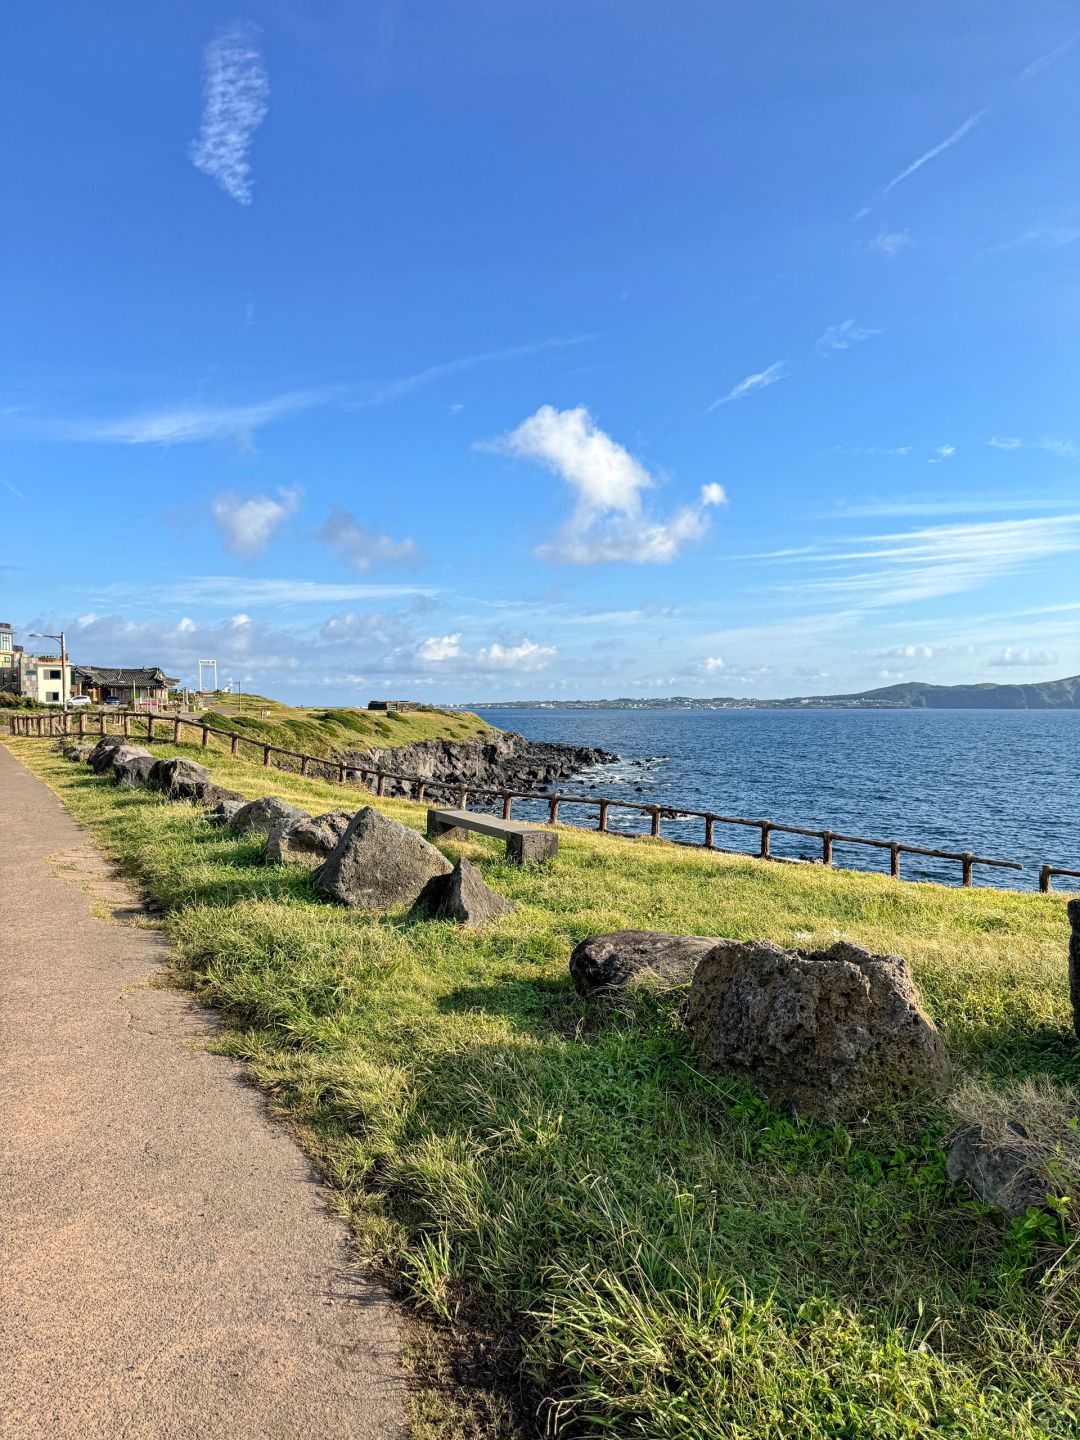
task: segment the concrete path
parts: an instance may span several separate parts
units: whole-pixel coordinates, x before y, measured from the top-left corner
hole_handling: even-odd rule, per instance
[[[327,1210],[324,1191],[286,1129],[268,1119],[260,1095],[244,1083],[238,1066],[201,1048],[213,1025],[185,996],[152,984],[166,950],[160,935],[132,924],[140,908],[53,795],[0,745],[0,1434],[7,1440],[217,1440],[292,1440],[402,1436],[404,1401],[395,1310],[351,1254],[344,1228]],[[121,921],[91,917],[91,894]]]

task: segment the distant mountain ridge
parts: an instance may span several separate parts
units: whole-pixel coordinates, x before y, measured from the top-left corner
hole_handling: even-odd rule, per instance
[[[478,702],[469,709],[506,709],[540,707],[553,709],[598,708],[637,709],[685,708],[690,709],[745,708],[837,708],[1080,709],[1080,675],[1052,681],[1016,684],[989,682],[970,684],[944,685],[913,681],[847,694],[762,699],[735,697],[695,697],[681,696],[646,698],[622,697],[617,699]]]

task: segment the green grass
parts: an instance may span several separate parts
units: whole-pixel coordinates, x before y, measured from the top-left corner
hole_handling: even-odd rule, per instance
[[[195,808],[112,787],[38,741],[8,742],[166,909],[184,978],[227,1017],[230,1051],[246,1060],[337,1185],[361,1240],[414,1306],[479,1365],[480,1390],[498,1369],[525,1393],[520,1409],[575,1436],[755,1440],[801,1437],[1075,1437],[1080,1419],[1076,1273],[1060,1264],[1062,1234],[1003,1224],[947,1183],[939,1143],[945,1107],[889,1111],[854,1133],[786,1121],[733,1081],[697,1072],[672,997],[640,992],[626,1009],[602,1012],[577,999],[568,981],[567,954],[586,933],[635,926],[820,946],[842,936],[910,959],[926,1007],[946,1034],[959,1073],[1004,1090],[1038,1074],[1061,1086],[1080,1079],[1080,1060],[1068,1028],[1064,899],[986,889],[968,891],[707,854],[646,839],[631,841],[564,830],[556,863],[516,870],[484,839],[460,847],[519,911],[483,935],[438,922],[356,913],[316,903],[307,873],[259,865],[260,844],[209,829]],[[343,788],[218,757],[215,778],[249,796],[274,792],[315,812],[342,806]],[[506,1405],[474,1406],[463,1394],[418,1396],[415,1427],[422,1436],[510,1433]],[[388,813],[419,827],[422,808],[406,801],[377,802]]]
[[[433,710],[427,711],[383,712],[352,708],[331,709],[291,707],[265,697],[244,695],[240,714],[230,705],[208,709],[204,718],[212,725],[265,743],[327,759],[345,751],[363,751],[370,747],[400,746],[431,739],[465,740],[490,735],[493,729],[472,712]]]

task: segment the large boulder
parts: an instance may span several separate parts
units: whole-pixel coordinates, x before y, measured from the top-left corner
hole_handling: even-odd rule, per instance
[[[229,823],[229,828],[241,835],[262,835],[268,837],[275,827],[283,823],[296,822],[310,818],[305,812],[275,796],[265,796],[242,805],[235,813]]]
[[[428,882],[418,899],[417,908],[425,910],[431,918],[453,921],[469,927],[481,927],[504,915],[515,913],[516,908],[513,903],[487,885],[477,868],[468,859],[461,857],[449,873],[438,875]]]
[[[950,1073],[946,1048],[931,1019],[922,1011],[908,965],[900,957],[875,955],[844,941],[822,951],[788,950],[768,942],[720,941],[701,959],[691,983],[686,1017],[701,1061],[708,1068],[743,1075],[775,1105],[823,1121],[854,1119],[876,1103],[944,1089]]]
[[[452,867],[442,853],[415,831],[385,816],[371,807],[365,807],[353,817],[341,839],[313,876],[315,889],[326,898],[351,906],[382,909],[397,905],[414,905],[427,884],[436,876],[448,874]]]
[[[87,762],[96,748],[95,742],[84,740],[64,745],[62,752],[65,758],[76,762],[83,763]]]
[[[1074,1033],[1080,1040],[1080,897],[1069,901],[1067,905],[1067,913],[1070,924],[1069,965],[1070,997],[1071,1001]]]
[[[126,788],[146,783],[156,762],[152,754],[146,748],[134,745],[125,745],[114,751],[112,767],[117,785]]]
[[[600,994],[617,992],[636,982],[647,978],[668,987],[689,982],[698,963],[719,942],[714,938],[635,930],[625,930],[588,937],[576,946],[570,957],[569,966],[574,985],[580,994],[587,998]]]
[[[149,784],[163,791],[171,800],[204,800],[212,784],[209,768],[183,757],[175,756],[158,760],[152,768],[148,780]]]
[[[354,812],[340,810],[313,817],[305,815],[300,819],[284,819],[274,826],[269,833],[264,854],[264,863],[271,865],[290,863],[314,869],[324,862],[345,833]]]
[[[87,763],[95,773],[104,774],[112,767],[114,752],[129,743],[121,736],[103,736],[93,747],[87,757]]]
[[[1014,1120],[1007,1123],[1002,1134],[994,1133],[996,1128],[973,1123],[964,1127],[954,1138],[949,1150],[946,1165],[947,1174],[953,1182],[965,1184],[980,1200],[1012,1219],[1022,1216],[1032,1206],[1045,1206],[1049,1191],[1049,1175],[1040,1161],[1039,1149],[1032,1144],[1027,1129],[1021,1122]]]

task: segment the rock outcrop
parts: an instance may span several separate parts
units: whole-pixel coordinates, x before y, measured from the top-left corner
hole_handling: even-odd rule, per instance
[[[95,742],[85,740],[66,744],[62,747],[62,752],[65,758],[80,763],[87,763],[95,748]]]
[[[570,957],[569,966],[575,988],[586,998],[607,993],[612,994],[642,979],[651,978],[665,986],[674,986],[689,982],[698,963],[718,942],[716,938],[679,935],[636,930],[626,930],[588,937],[576,946]]]
[[[144,747],[133,745],[124,745],[113,752],[112,767],[117,785],[126,788],[146,783],[156,762],[151,752]]]
[[[428,882],[417,901],[417,909],[425,911],[433,919],[450,920],[469,927],[476,928],[489,924],[501,916],[515,913],[516,908],[513,903],[487,885],[479,871],[468,859],[461,857],[448,874],[437,876]]]
[[[452,867],[442,853],[415,831],[366,806],[353,817],[342,837],[326,860],[314,873],[314,888],[325,898],[347,905],[381,910],[398,905],[414,906],[426,886],[435,876],[448,874]]]
[[[963,1183],[983,1202],[1001,1211],[1009,1220],[1021,1216],[1032,1206],[1045,1206],[1048,1194],[1047,1172],[1038,1164],[1039,1157],[1022,1122],[1008,1122],[1003,1137],[988,1135],[982,1125],[976,1123],[966,1126],[955,1136],[949,1150],[946,1165],[947,1174],[954,1183]]]
[[[786,950],[769,942],[720,941],[700,961],[689,990],[687,1018],[701,1062],[709,1068],[743,1075],[775,1105],[823,1121],[854,1119],[878,1103],[910,1097],[919,1091],[943,1091],[949,1077],[949,1063],[945,1046],[931,1019],[922,1011],[908,965],[900,957],[875,955],[843,941],[823,951]]]
[[[284,820],[275,825],[269,833],[264,853],[264,863],[271,865],[290,863],[315,868],[324,862],[342,837],[353,817],[350,811],[333,811],[314,817],[305,816],[298,820]]]
[[[543,788],[591,766],[616,760],[616,756],[597,748],[528,741],[514,732],[494,732],[490,738],[464,741],[421,741],[408,746],[346,753],[343,757],[344,763],[358,767],[375,767],[425,779],[428,798],[436,801],[455,798],[459,788],[530,790]],[[387,779],[385,793],[391,795],[411,793],[411,786]]]
[[[175,800],[209,800],[213,785],[209,769],[182,756],[161,758],[153,765],[147,780],[148,784],[164,792],[168,798]]]
[[[237,809],[229,822],[229,828],[237,834],[246,835],[259,834],[268,837],[275,828],[284,823],[294,823],[311,818],[304,811],[275,796],[265,796],[244,804]]]
[[[1069,963],[1069,981],[1074,1033],[1080,1040],[1080,897],[1067,902],[1067,913],[1070,924]]]

